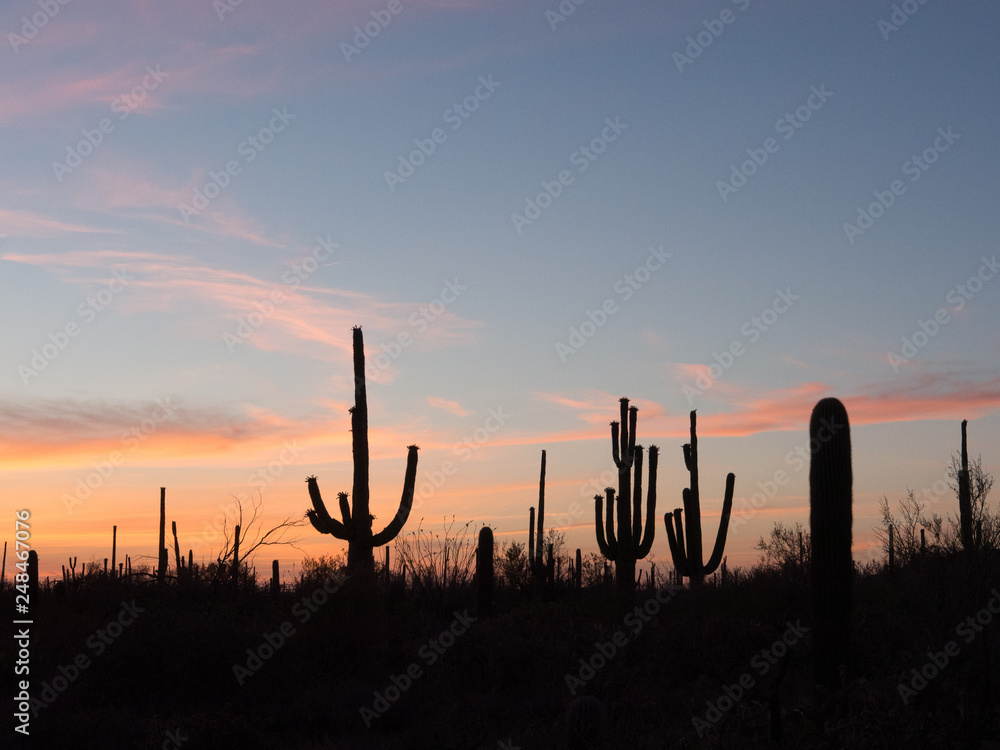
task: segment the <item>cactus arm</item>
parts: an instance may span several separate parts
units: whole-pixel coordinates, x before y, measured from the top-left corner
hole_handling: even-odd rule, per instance
[[[529,538],[528,545],[529,567],[530,570],[534,570],[535,560],[535,544],[534,540],[535,536],[535,507],[529,507]]]
[[[646,524],[644,535],[637,551],[637,557],[642,558],[646,557],[650,551],[655,536],[656,489],[658,454],[658,448],[650,445],[649,452],[649,486],[647,492]],[[636,539],[640,538],[637,532]]]
[[[722,560],[731,512],[734,488],[735,477],[734,473],[728,473],[721,520],[715,546],[711,557],[703,570],[704,575],[709,575],[717,569]]]
[[[348,540],[349,536],[348,530],[343,523],[337,521],[330,516],[326,508],[318,487],[317,478],[313,476],[307,479],[309,495],[313,505],[313,509],[305,511],[314,528],[321,533],[328,533],[339,539]]]
[[[342,493],[338,493],[338,498],[344,526],[349,526],[351,522],[351,513],[347,493],[340,492]]]
[[[620,552],[619,540],[616,536],[614,523],[615,519],[614,509],[615,501],[615,489],[610,487],[605,489],[606,497],[606,534],[609,546],[613,550],[615,560]]]
[[[619,435],[620,427],[619,422],[615,421],[610,422],[612,434],[612,444],[613,460],[616,466],[620,468],[621,466],[621,455],[619,447]]]
[[[609,559],[613,559],[614,555],[606,538],[604,520],[602,516],[602,505],[603,497],[598,494],[594,496],[595,506],[595,521],[597,540],[600,551],[602,555]]]
[[[636,435],[637,413],[637,407],[633,406],[628,408],[629,426],[629,439],[628,450],[630,457],[636,448]],[[627,399],[623,399],[624,402],[627,406]]]
[[[614,533],[614,516],[613,512],[614,502],[614,488],[606,488],[607,497],[606,520],[602,517],[602,509],[604,498],[598,494],[594,496],[595,502],[595,517],[598,545],[602,555],[611,560],[617,559],[619,548]]]
[[[684,576],[689,577],[689,570],[688,561],[685,554],[682,518],[682,509],[677,508],[672,513],[668,512],[663,516],[668,536],[668,543],[675,568]]]
[[[638,545],[642,534],[642,518],[641,507],[642,497],[641,493],[642,485],[643,447],[640,445],[635,447],[634,467],[635,475],[633,487],[633,499],[631,536],[634,545]]]
[[[413,503],[415,482],[418,458],[418,446],[412,444],[408,449],[407,463],[401,500],[400,505],[394,518],[382,531],[372,537],[372,546],[381,546],[396,538],[408,518]]]

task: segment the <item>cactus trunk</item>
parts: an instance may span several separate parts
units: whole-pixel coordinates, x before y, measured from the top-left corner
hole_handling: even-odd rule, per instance
[[[849,655],[850,626],[852,607],[852,464],[850,430],[846,408],[836,398],[826,398],[817,403],[812,413],[809,427],[812,456],[810,467],[810,507],[812,602],[814,623],[813,640],[813,667],[816,686],[836,691],[841,685],[841,667],[846,667]]]
[[[418,446],[409,446],[401,500],[394,518],[381,532],[373,535],[370,508],[368,420],[365,374],[364,346],[361,328],[353,328],[353,360],[355,395],[355,405],[350,409],[351,419],[353,463],[353,490],[350,505],[345,492],[338,495],[342,521],[338,521],[330,516],[320,494],[316,477],[310,477],[307,481],[309,493],[313,508],[305,512],[317,530],[348,542],[348,571],[360,586],[371,589],[374,585],[374,548],[386,544],[396,538],[407,520],[413,503],[417,464]]]
[[[965,550],[970,550],[974,548],[971,495],[971,486],[967,446],[967,420],[963,420],[961,424],[961,468],[958,474],[960,522],[960,532],[962,544]]]
[[[733,472],[727,475],[725,492],[719,528],[712,555],[708,562],[703,564],[701,516],[698,465],[698,445],[696,431],[696,411],[691,411],[689,416],[690,422],[690,443],[683,445],[684,460],[690,476],[690,486],[682,491],[684,523],[682,525],[682,509],[678,508],[672,513],[666,513],[664,517],[672,559],[679,576],[689,578],[694,589],[703,586],[704,577],[716,571],[722,561],[731,513],[735,479]],[[687,539],[685,548],[685,528]]]
[[[480,617],[492,617],[493,607],[494,567],[494,542],[492,529],[484,526],[479,533],[476,557],[477,607]]]

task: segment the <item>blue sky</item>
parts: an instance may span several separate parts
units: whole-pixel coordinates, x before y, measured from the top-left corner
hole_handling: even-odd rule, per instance
[[[845,401],[855,431],[855,557],[865,556],[878,497],[934,485],[958,446],[959,421],[970,418],[970,445],[988,470],[998,452],[996,9],[983,3],[299,2],[280,7],[246,0],[220,14],[211,2],[16,3],[1,12],[0,442],[11,505],[32,507],[42,559],[72,554],[102,559],[112,524],[137,556],[154,553],[158,487],[165,486],[184,546],[210,557],[217,539],[183,540],[219,514],[229,498],[261,491],[267,521],[301,514],[308,502],[301,480],[315,473],[330,495],[349,484],[350,327],[363,325],[369,361],[385,364],[369,379],[376,516],[389,518],[396,508],[408,444],[420,443],[420,482],[451,459],[461,470],[421,496],[411,524],[454,516],[492,524],[504,538],[525,538],[541,449],[548,449],[548,516],[583,507],[566,530],[569,546],[594,549],[591,484],[611,467],[608,425],[624,395],[639,405],[639,442],[661,446],[657,559],[669,558],[661,514],[679,505],[689,409],[698,408],[706,538],[714,531],[725,474],[734,471],[738,507],[803,443],[813,403],[830,394]],[[751,563],[753,542],[776,521],[808,521],[806,470],[730,532],[730,562]],[[81,504],[74,488],[116,449],[125,456]],[[344,56],[359,28],[382,19],[378,32],[363,49]],[[529,225],[513,220],[531,201],[556,193]],[[302,548],[312,555],[338,548],[305,530]],[[195,216],[179,208],[207,190],[215,196]],[[46,22],[30,40],[24,22],[41,13]],[[400,160],[420,162],[400,183]],[[277,461],[269,482],[249,479]],[[951,496],[927,495],[952,512]]]

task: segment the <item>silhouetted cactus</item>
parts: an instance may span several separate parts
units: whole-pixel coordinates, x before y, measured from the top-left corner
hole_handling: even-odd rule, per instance
[[[38,577],[39,569],[38,556],[36,550],[29,550],[28,555],[28,587],[29,607],[37,607],[38,601]]]
[[[240,559],[239,550],[241,526],[236,524],[234,531],[233,558],[231,569],[232,584],[234,589],[239,589],[240,563]]]
[[[690,443],[683,445],[684,461],[690,475],[690,486],[682,491],[685,518],[682,526],[682,509],[678,508],[671,513],[666,513],[664,517],[672,559],[679,575],[690,579],[692,586],[702,586],[705,575],[710,575],[719,567],[723,556],[731,512],[735,478],[733,472],[727,475],[721,519],[714,550],[707,564],[702,564],[703,556],[698,466],[698,448],[696,430],[696,413],[693,409],[690,413]],[[685,527],[688,542],[685,549]]]
[[[493,533],[491,528],[484,526],[479,532],[476,556],[477,608],[480,617],[492,617],[492,603],[494,583],[494,546]]]
[[[836,691],[841,685],[840,670],[848,661],[852,604],[852,465],[850,431],[846,408],[836,398],[825,398],[818,402],[812,412],[809,429],[812,457],[810,466],[811,594],[814,621],[813,634],[813,660],[814,676],[817,686]]]
[[[159,530],[158,562],[157,579],[158,583],[163,584],[165,580],[166,571],[168,563],[168,555],[165,543],[165,488],[160,487],[160,507]]]
[[[386,544],[396,538],[408,518],[413,502],[417,463],[417,445],[409,445],[402,497],[398,510],[392,521],[378,535],[372,532],[372,516],[370,512],[368,421],[363,340],[360,326],[353,329],[353,357],[355,392],[355,405],[350,410],[354,466],[352,504],[348,504],[347,493],[338,493],[342,521],[337,521],[330,516],[321,497],[316,477],[309,477],[307,483],[313,509],[307,510],[307,516],[316,530],[348,542],[348,572],[361,581],[374,581],[374,567],[373,548]]]
[[[116,559],[117,533],[117,525],[113,525],[113,535],[111,571],[111,577],[114,578],[116,577],[117,567]]]
[[[622,397],[620,401],[621,422],[611,422],[613,458],[618,470],[617,535],[615,531],[615,489],[610,487],[606,488],[606,504],[602,513],[602,497],[595,494],[595,522],[598,546],[603,556],[615,562],[616,585],[622,603],[629,607],[634,600],[636,562],[649,554],[655,533],[655,515],[658,448],[654,446],[649,447],[649,479],[645,531],[641,514],[643,447],[636,444],[637,407],[629,407],[629,399]]]
[[[963,549],[970,550],[974,549],[973,526],[973,515],[971,501],[971,486],[967,446],[967,420],[963,420],[961,424],[961,468],[958,473],[960,524],[960,533]]]
[[[270,591],[272,596],[277,597],[280,592],[280,576],[279,561],[276,559],[272,561],[272,570],[271,587]]]
[[[574,573],[574,585],[577,590],[581,589],[582,585],[582,560],[581,549],[577,547],[576,553]]]

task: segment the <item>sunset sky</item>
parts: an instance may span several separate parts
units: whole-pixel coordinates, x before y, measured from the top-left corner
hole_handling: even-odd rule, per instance
[[[736,473],[736,504],[727,550],[730,566],[755,562],[754,542],[777,522],[808,524],[808,464],[794,457],[807,443],[810,410],[825,395],[842,399],[853,423],[855,560],[871,559],[878,499],[920,490],[930,512],[958,513],[945,471],[967,418],[971,453],[993,472],[1000,456],[1000,298],[997,193],[1000,6],[985,3],[853,2],[836,3],[387,0],[40,2],[15,1],[0,10],[0,341],[0,474],[10,542],[15,509],[29,508],[43,574],[56,575],[71,554],[82,562],[110,557],[112,526],[118,524],[118,556],[149,563],[155,557],[160,487],[167,487],[167,516],[197,560],[214,560],[233,498],[260,497],[265,528],[308,508],[305,477],[315,474],[328,499],[350,489],[351,327],[362,325],[368,354],[374,527],[381,530],[398,507],[408,444],[420,445],[417,500],[406,529],[440,530],[443,518],[493,525],[499,540],[527,541],[528,509],[537,499],[540,451],[547,450],[547,519],[565,529],[569,548],[596,551],[592,496],[613,481],[609,425],[624,395],[639,407],[638,442],[661,447],[654,560],[670,561],[662,514],[681,505],[689,410],[698,409],[705,547],[713,545],[727,471]],[[340,551],[344,544],[303,527],[299,547],[266,550],[257,569],[278,557],[287,576],[302,556]]]

